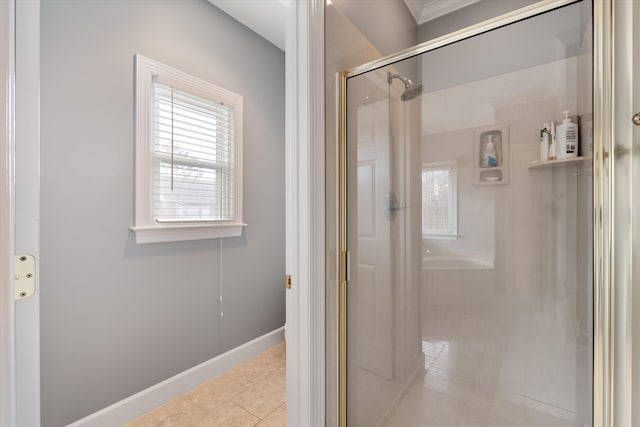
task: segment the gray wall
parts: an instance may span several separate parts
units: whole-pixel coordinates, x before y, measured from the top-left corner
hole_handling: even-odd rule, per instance
[[[507,26],[430,52],[422,56],[422,80],[426,92],[444,89],[450,87],[524,69],[574,56],[580,52],[583,29],[587,27],[581,21],[581,11],[589,6],[579,3],[558,10],[553,13],[544,14],[521,22],[516,25]],[[436,36],[449,33],[485,19],[473,20],[463,12],[485,3],[483,1],[420,26],[418,41],[422,42],[434,38],[426,34],[428,29],[432,26],[438,29]],[[486,19],[501,13],[489,14],[493,9],[484,8]],[[502,5],[507,2],[489,2],[488,6],[493,4]],[[514,1],[514,6],[522,1]]]
[[[366,39],[384,56],[389,55],[412,46],[416,44],[416,38],[417,26],[415,21],[403,0],[332,0],[333,5],[354,24]]]
[[[41,151],[42,197],[41,203],[42,387],[42,425],[53,427],[65,425],[284,324],[284,172],[284,53],[203,0],[109,1],[50,1],[42,1],[42,98]],[[130,229],[134,215],[134,163],[133,56],[137,52],[244,95],[244,207],[246,227],[241,238],[137,245]],[[220,317],[220,290],[224,295],[224,317]]]
[[[419,26],[417,32],[418,41],[421,42],[429,40],[486,20],[538,2],[540,0],[484,0],[436,19],[425,23]]]

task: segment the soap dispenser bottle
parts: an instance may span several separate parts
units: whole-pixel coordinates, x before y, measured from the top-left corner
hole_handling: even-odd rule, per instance
[[[488,135],[488,141],[485,148],[483,158],[483,167],[488,168],[492,168],[497,166],[497,157],[496,152],[495,145],[493,141],[493,135]]]
[[[564,111],[565,118],[561,124],[557,126],[557,138],[558,144],[557,151],[557,158],[566,158],[577,157],[578,147],[578,124],[572,123],[569,117],[569,111]]]

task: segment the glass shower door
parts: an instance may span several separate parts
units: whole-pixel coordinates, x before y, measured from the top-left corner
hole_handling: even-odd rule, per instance
[[[590,3],[580,2],[517,22],[346,79],[346,232],[350,277],[346,292],[346,423],[351,426],[591,426],[593,257],[592,234],[592,56]]]
[[[399,390],[412,374],[411,367],[416,365],[419,355],[418,295],[420,246],[419,211],[411,208],[420,204],[418,147],[410,142],[416,140],[419,132],[417,119],[420,108],[418,101],[401,102],[402,86],[388,84],[390,70],[384,69],[369,74],[349,84],[348,91],[350,99],[359,101],[348,117],[353,126],[347,130],[354,143],[349,145],[348,157],[354,160],[348,176],[352,198],[348,199],[350,213],[349,234],[351,257],[351,280],[348,290],[349,307],[347,320],[348,328],[349,365],[354,376],[348,382],[351,399],[363,399],[355,408],[360,425],[373,425],[371,406],[381,408],[393,392]],[[405,174],[411,168],[417,174]],[[406,119],[413,114],[413,121]]]

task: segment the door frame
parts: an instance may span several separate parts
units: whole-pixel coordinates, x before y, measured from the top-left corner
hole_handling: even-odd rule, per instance
[[[325,425],[325,251],[325,198],[324,77],[324,0],[290,1],[286,33],[286,146],[285,150],[286,214],[286,272],[292,276],[292,286],[286,291],[287,397],[287,425],[318,427]]]
[[[324,0],[291,1],[287,20],[286,79],[286,240],[286,269],[293,279],[293,285],[286,293],[287,343],[287,417],[289,425],[323,426],[325,422],[324,291],[324,181]],[[0,80],[7,91],[0,90],[0,113],[3,122],[0,137],[0,151],[4,156],[0,171],[0,271],[5,272],[0,278],[0,353],[7,356],[0,358],[0,427],[12,427],[17,425],[16,419],[21,419],[20,425],[38,425],[40,412],[39,355],[39,330],[26,331],[23,337],[24,347],[16,348],[14,315],[16,306],[13,293],[13,258],[15,254],[15,151],[14,120],[16,110],[13,96],[17,73],[22,84],[20,93],[23,133],[31,138],[28,154],[39,159],[39,125],[39,110],[40,0],[24,1],[8,0],[0,2],[0,19],[2,31],[0,38]],[[39,322],[38,303],[22,316],[28,316],[30,324],[37,326]],[[16,380],[16,354],[25,360],[24,369],[30,374],[21,376]],[[32,62],[15,72],[15,50]],[[31,229],[30,252],[36,255],[38,243]],[[16,6],[27,9],[16,26]],[[38,193],[30,195],[31,201],[39,202],[39,188]],[[33,162],[34,171],[39,176],[39,162]],[[29,231],[29,223],[24,221],[21,230]],[[20,43],[16,49],[16,28]],[[19,404],[28,398],[32,404]],[[20,187],[21,196],[27,188]],[[30,213],[35,219],[38,211]],[[26,81],[32,84],[28,91]]]
[[[593,427],[623,426],[613,421],[626,419],[615,413],[623,410],[623,402],[630,400],[631,386],[615,395],[613,379],[632,375],[629,368],[623,365],[614,367],[613,358],[623,358],[629,350],[623,347],[631,329],[613,330],[627,325],[613,324],[614,308],[620,308],[626,318],[630,317],[631,307],[619,306],[613,298],[614,272],[618,278],[616,286],[631,295],[630,271],[614,271],[614,266],[632,266],[632,252],[628,249],[614,253],[613,248],[618,246],[614,240],[628,239],[632,228],[614,232],[614,194],[624,188],[632,195],[632,174],[621,172],[627,181],[613,184],[616,167],[613,152],[614,131],[613,110],[622,100],[614,99],[613,48],[624,44],[621,40],[631,37],[631,29],[626,27],[623,35],[614,46],[613,23],[624,20],[623,12],[614,13],[614,0],[594,0],[593,5],[593,72],[594,110],[593,114],[594,220],[594,298]],[[543,0],[531,5],[448,34],[396,53],[339,73],[338,152],[338,180],[339,184],[338,207],[338,246],[336,250],[339,266],[338,281],[338,388],[338,419],[334,421],[341,427],[347,427],[347,336],[346,312],[347,308],[346,289],[348,284],[347,207],[346,191],[347,165],[347,117],[346,100],[347,79],[500,27],[577,2],[579,0]],[[612,340],[619,335],[621,339],[617,344]],[[620,208],[625,209],[626,200],[622,200]]]
[[[0,78],[4,90],[0,92],[0,102],[3,107],[2,135],[0,139],[0,149],[4,156],[0,173],[0,271],[6,272],[0,279],[0,299],[2,328],[0,343],[1,364],[0,387],[0,426],[27,426],[40,425],[40,323],[38,262],[39,258],[39,169],[40,149],[39,145],[40,49],[40,0],[10,0],[0,2],[0,19],[3,23],[2,46],[0,50]],[[36,262],[35,269],[36,289],[32,295],[16,302],[14,292],[14,258],[16,254],[34,255]]]
[[[14,204],[15,172],[14,168],[15,148],[14,119],[15,108],[14,99],[15,77],[15,0],[0,1],[0,168],[0,273],[0,333],[0,427],[13,427],[16,423],[16,377],[15,354],[15,330],[14,317],[15,309],[13,280],[15,213]]]
[[[611,343],[611,352],[607,356],[610,361],[610,373],[605,377],[611,390],[611,409],[609,414],[603,412],[613,426],[637,426],[640,422],[640,408],[637,403],[640,396],[640,276],[640,261],[638,224],[640,220],[640,202],[638,197],[640,184],[640,127],[633,122],[632,117],[640,111],[640,86],[636,80],[640,67],[640,3],[636,1],[615,1],[611,5],[603,6],[604,25],[608,26],[607,36],[614,41],[610,44],[605,44],[606,38],[601,43],[606,47],[602,51],[602,72],[611,76],[603,84],[611,85],[607,88],[608,98],[601,98],[600,104],[612,114],[606,114],[608,132],[611,136],[611,154],[605,160],[612,182],[601,190],[611,199],[609,210],[602,215],[609,236],[612,253],[609,268],[599,273],[609,276],[612,286],[608,300],[600,301],[609,309],[611,319],[609,339]]]
[[[16,425],[21,426],[35,426],[41,423],[40,388],[40,281],[39,274],[40,242],[40,0],[15,0],[15,150],[15,233],[14,248],[17,255],[28,254],[35,258],[35,292],[29,297],[17,300],[15,304],[16,386]]]

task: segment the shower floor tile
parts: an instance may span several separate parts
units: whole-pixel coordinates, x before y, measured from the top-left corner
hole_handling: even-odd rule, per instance
[[[438,369],[435,382],[432,368],[417,376],[400,401],[384,426],[389,427],[579,427],[578,423],[574,421],[575,413],[550,407],[546,408],[535,402],[523,397],[496,392],[490,392],[471,386],[468,380],[451,373],[447,374]]]
[[[575,412],[545,402],[522,394],[518,375],[526,375],[523,367],[505,365],[505,357],[513,350],[503,343],[486,339],[470,339],[466,337],[447,340],[441,338],[437,341],[423,341],[422,346],[425,359],[424,368],[416,375],[384,425],[388,427],[579,427]]]
[[[201,427],[223,426],[248,427],[252,426],[267,427],[286,427],[286,401],[285,344],[281,343],[236,367],[216,377],[171,401],[147,413],[125,425],[125,427],[142,427],[169,426],[184,427],[188,426]]]

